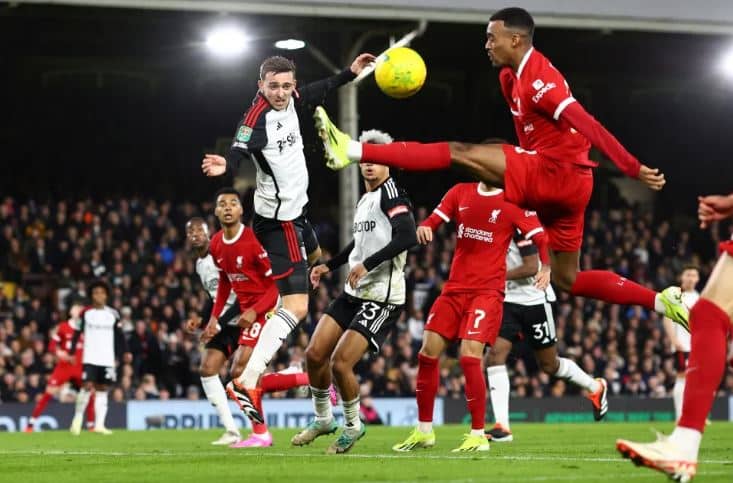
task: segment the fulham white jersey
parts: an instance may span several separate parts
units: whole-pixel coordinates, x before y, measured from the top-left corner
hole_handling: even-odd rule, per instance
[[[204,288],[211,298],[212,303],[216,298],[219,281],[219,276],[220,270],[215,266],[213,258],[211,254],[207,253],[205,257],[196,259],[196,271]],[[238,303],[235,292],[231,290],[229,296],[226,302],[222,313],[226,312],[233,304]],[[236,325],[238,321],[239,316],[235,316],[230,321],[221,321],[228,325]]]
[[[92,307],[85,310],[81,316],[81,330],[83,333],[83,364],[90,364],[98,366],[111,367],[115,367],[115,339],[116,325],[121,318],[115,309],[105,306],[99,309]]]
[[[392,229],[391,218],[410,213],[410,202],[394,183],[393,179],[389,178],[378,188],[364,194],[358,202],[353,224],[354,247],[348,257],[349,270],[389,244],[392,239]],[[346,282],[344,291],[357,298],[396,305],[405,304],[405,282],[404,269],[407,251],[403,251],[393,258],[382,262],[366,274],[359,282],[355,290]]]
[[[674,328],[677,340],[682,347],[684,352],[691,352],[691,334],[678,324],[674,323]],[[681,296],[684,304],[690,310],[698,300],[701,295],[695,290],[682,292]]]
[[[505,290],[505,302],[528,306],[533,305],[538,305],[548,302],[553,302],[557,300],[553,289],[550,284],[544,292],[538,289],[534,286],[535,280],[535,276],[522,279],[512,280],[507,280]],[[526,240],[521,234],[517,234],[510,244],[506,259],[507,271],[513,269],[522,265],[524,256],[527,256],[538,253],[536,247],[531,240]]]

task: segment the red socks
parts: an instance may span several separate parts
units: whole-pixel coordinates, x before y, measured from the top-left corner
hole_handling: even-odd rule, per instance
[[[727,314],[715,304],[704,298],[700,298],[690,311],[691,343],[691,350],[686,373],[686,384],[683,399],[682,413],[678,426],[693,429],[703,433],[705,426],[705,421],[711,409],[715,394],[724,374],[727,345],[727,334],[730,329],[731,321]]]
[[[609,271],[590,270],[578,272],[575,282],[571,288],[571,294],[575,296],[581,296],[604,301],[610,303],[626,305],[640,305],[655,311],[655,304],[656,292]]]
[[[263,375],[260,381],[260,386],[265,393],[289,390],[291,388],[310,384],[307,373],[282,374],[278,373],[272,373]]]
[[[52,397],[51,393],[45,392],[34,408],[32,413],[31,418],[38,418],[42,414]]]
[[[485,422],[486,400],[486,383],[481,366],[481,359],[476,357],[462,356],[459,361],[464,373],[466,383],[464,388],[468,409],[471,414],[472,423],[471,428],[474,430],[483,430]]]
[[[435,398],[437,394],[439,381],[439,368],[438,364],[439,360],[436,358],[429,357],[419,353],[418,356],[418,368],[416,386],[416,396],[418,408],[418,420],[421,422],[432,422]]]
[[[95,421],[95,392],[91,392],[89,400],[86,410],[86,420],[87,428],[94,427]]]
[[[413,142],[394,142],[394,143],[378,145],[366,143],[362,144],[362,157],[360,163],[371,162],[410,171],[426,171],[448,169],[451,164],[451,153],[447,142],[425,144]]]

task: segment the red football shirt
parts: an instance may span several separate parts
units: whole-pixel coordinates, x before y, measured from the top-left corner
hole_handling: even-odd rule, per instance
[[[220,316],[231,290],[235,292],[242,312],[250,308],[255,310],[259,316],[270,310],[276,305],[279,293],[272,276],[271,264],[268,255],[255,236],[252,230],[241,224],[241,228],[233,240],[226,240],[223,235],[223,231],[217,232],[212,238],[210,244],[210,252],[215,264],[220,270],[219,281],[216,298],[211,315]]]
[[[588,154],[591,144],[586,138],[575,130],[564,120],[559,117],[570,104],[576,102],[564,77],[543,54],[533,48],[526,53],[516,73],[509,67],[504,67],[500,72],[499,76],[502,92],[510,107],[519,141],[519,146],[526,150],[536,151],[541,154],[560,161],[573,163],[578,165],[595,167],[598,163],[588,160]]]
[[[62,350],[70,353],[72,346],[72,342],[76,329],[69,321],[65,321],[59,324],[49,343],[48,351],[55,354],[57,350]],[[83,332],[79,338],[75,355],[75,362],[71,363],[66,361],[60,360],[57,362],[57,366],[72,366],[82,364],[83,349]]]
[[[505,201],[503,189],[487,192],[480,189],[479,183],[459,183],[449,190],[430,216],[421,225],[435,230],[444,222],[455,222],[457,232],[457,240],[449,277],[444,287],[444,292],[504,291],[506,274],[506,256],[512,239],[517,230],[524,234],[526,239],[533,238],[537,243],[539,249],[544,251],[542,258],[547,261],[546,235],[535,212],[524,210],[513,204]]]

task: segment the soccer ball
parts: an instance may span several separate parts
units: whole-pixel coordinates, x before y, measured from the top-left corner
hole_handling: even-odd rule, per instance
[[[386,94],[391,97],[400,99],[412,96],[422,88],[426,78],[426,66],[420,55],[415,51],[406,47],[397,47],[389,50],[379,57],[375,70],[375,79],[380,89]]]

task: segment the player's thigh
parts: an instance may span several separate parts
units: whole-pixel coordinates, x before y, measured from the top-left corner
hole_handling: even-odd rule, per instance
[[[451,142],[449,145],[451,157],[454,166],[460,167],[467,171],[475,178],[492,186],[500,187],[504,187],[504,174],[506,167],[506,158],[501,144],[474,144]]]
[[[493,345],[497,339],[501,325],[503,312],[503,294],[496,292],[486,292],[488,293],[471,294],[467,301],[463,314],[459,337],[463,340],[470,340],[485,344]]]
[[[557,349],[555,343],[553,345],[534,350],[535,356],[541,370],[549,375],[555,374],[559,368],[559,359]]]
[[[306,253],[301,231],[293,221],[284,222],[255,215],[253,222],[253,229],[258,239],[267,252],[271,263],[273,276],[282,297],[293,294],[307,294],[308,289],[307,278]]]
[[[426,333],[423,339],[422,353],[431,357],[438,357],[433,354],[433,347],[427,345],[429,340],[427,336],[428,331],[440,335],[443,340],[452,341],[458,338],[462,315],[464,311],[464,297],[460,294],[448,293],[450,294],[441,294],[435,301],[430,309],[425,326]],[[438,353],[442,353],[442,348]]]
[[[356,364],[370,348],[370,342],[362,332],[350,329],[348,328],[340,338],[331,357],[331,366],[334,373],[347,371],[351,371]]]
[[[230,367],[230,375],[233,379],[237,379],[243,372],[251,356],[253,349],[253,347],[245,345],[239,345],[232,355]]]
[[[204,352],[201,363],[200,370],[202,376],[206,377],[219,374],[220,369],[225,366],[227,360],[237,348],[240,331],[239,327],[226,325],[210,340],[206,343]]]
[[[490,367],[491,366],[504,365],[506,362],[513,346],[513,343],[508,339],[503,337],[500,331],[500,334],[493,345],[492,344],[487,354],[486,361],[486,365]]]
[[[56,390],[61,386],[70,380],[74,376],[73,369],[68,367],[60,367],[55,367],[48,380],[47,387],[52,388]]]
[[[306,349],[306,359],[312,363],[323,364],[328,361],[339,339],[347,328],[358,310],[357,305],[351,301],[345,294],[342,294],[332,301],[319,321]]]
[[[505,302],[503,306],[501,325],[497,339],[495,343],[491,345],[488,358],[491,365],[501,365],[505,363],[512,348],[513,344],[519,342],[522,337],[522,321],[521,306],[517,304]]]
[[[576,279],[579,268],[580,250],[570,251],[560,251],[552,249],[551,252],[551,275],[553,283],[562,290],[569,291]]]
[[[535,352],[557,345],[556,330],[552,306],[550,303],[546,303],[528,306],[523,308],[522,326],[524,335],[530,346]]]
[[[208,377],[217,375],[226,362],[227,358],[225,354],[220,349],[210,348],[206,348],[202,356],[200,367],[200,375],[203,377]]]
[[[714,303],[727,313],[729,317],[733,319],[733,244],[729,242],[720,245],[724,251],[715,266],[702,293],[702,297]]]
[[[482,342],[474,340],[462,339],[459,348],[459,353],[461,357],[472,357],[482,359],[484,350],[486,344]]]

